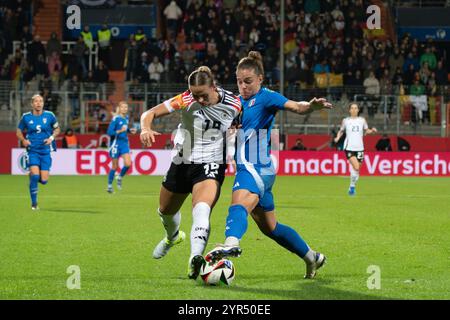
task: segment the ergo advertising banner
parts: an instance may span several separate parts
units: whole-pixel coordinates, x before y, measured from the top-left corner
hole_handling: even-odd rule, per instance
[[[389,176],[450,176],[450,152],[366,152],[360,175]],[[344,152],[282,151],[272,156],[279,175],[348,175],[350,171],[348,162]],[[106,149],[60,149],[52,154],[52,162],[51,175],[106,175],[111,165],[111,160]],[[135,149],[130,152],[133,163],[128,173],[132,175],[165,175],[170,166],[174,152],[170,150],[141,150]],[[25,149],[12,149],[11,173],[17,175],[27,174]],[[233,174],[231,165],[227,174]],[[120,159],[119,165],[123,164]]]

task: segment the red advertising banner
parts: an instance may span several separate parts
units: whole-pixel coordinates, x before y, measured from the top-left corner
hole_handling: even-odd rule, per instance
[[[450,177],[450,152],[439,153],[425,152],[366,152],[360,175],[371,176],[406,176]],[[348,175],[350,171],[349,164],[343,152],[282,151],[271,156],[278,170],[278,175],[302,176],[311,175],[331,176]],[[103,175],[107,174],[111,165],[111,160],[107,151],[99,149],[64,149],[52,154],[53,161],[52,170],[52,175]],[[133,163],[128,174],[135,175],[165,175],[170,165],[173,152],[169,150],[146,150],[132,149],[131,154]],[[10,172],[14,174],[27,174],[24,161],[24,149],[12,149],[11,154],[12,158]],[[234,174],[230,164],[227,171],[228,176]]]
[[[431,152],[366,152],[364,158],[363,165],[361,171],[361,175],[385,176],[445,176],[450,177],[450,152],[441,152],[437,153]],[[285,151],[279,153],[278,166],[278,175],[348,175],[350,171],[348,162],[344,152],[320,152],[298,151]]]

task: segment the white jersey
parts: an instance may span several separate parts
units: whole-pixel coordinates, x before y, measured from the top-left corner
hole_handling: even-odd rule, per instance
[[[203,106],[194,99],[189,90],[166,101],[164,103],[169,112],[173,112],[177,110],[181,111],[182,120],[178,127],[174,140],[174,144],[180,153],[172,160],[176,163],[217,163],[221,164],[225,163],[226,149],[226,134],[233,121],[239,114],[241,110],[241,104],[239,98],[234,95],[230,92],[226,91],[221,88],[217,88],[220,98],[219,103],[209,106]]]
[[[346,136],[343,149],[350,151],[364,151],[364,147],[363,138],[365,131],[368,127],[366,120],[362,117],[357,117],[355,118],[349,117],[343,119],[340,130],[343,131],[345,130]]]

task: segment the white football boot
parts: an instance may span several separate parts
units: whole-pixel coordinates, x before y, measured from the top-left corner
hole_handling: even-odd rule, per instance
[[[168,240],[168,238],[166,237],[158,243],[153,252],[153,258],[158,259],[162,258],[163,257],[167,254],[171,247],[180,243],[183,242],[186,236],[184,232],[183,231],[179,231],[178,237],[176,239],[172,240]]]
[[[312,263],[306,263],[306,273],[304,277],[306,279],[312,279],[316,276],[317,270],[321,268],[326,262],[326,256],[321,253],[317,252],[316,251],[315,257],[315,261]]]

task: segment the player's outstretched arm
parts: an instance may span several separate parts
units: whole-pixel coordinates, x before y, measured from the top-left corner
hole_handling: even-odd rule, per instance
[[[152,124],[154,119],[164,116],[170,113],[170,112],[164,104],[160,104],[148,110],[141,115],[140,121],[141,131],[140,135],[140,139],[144,146],[150,147],[155,141],[155,137],[161,134],[157,132],[152,129]]]
[[[310,101],[302,101],[298,102],[290,100],[287,101],[284,106],[286,110],[300,114],[305,115],[317,110],[325,109],[329,109],[333,108],[332,104],[329,102],[324,98],[314,98]]]

